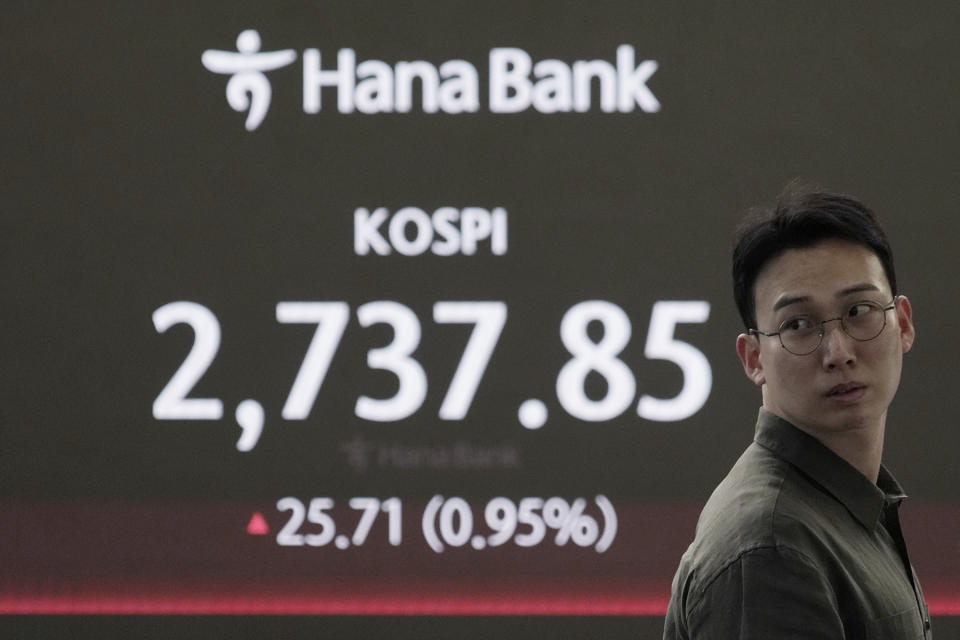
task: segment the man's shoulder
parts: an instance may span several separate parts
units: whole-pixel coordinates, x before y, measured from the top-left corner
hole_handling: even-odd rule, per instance
[[[798,470],[763,447],[754,443],[744,453],[711,495],[700,516],[695,539],[685,555],[688,568],[697,572],[701,582],[708,582],[745,554],[776,550],[803,555],[816,555],[815,548],[823,533],[818,529],[826,514],[819,512],[823,505],[818,497],[819,490]]]

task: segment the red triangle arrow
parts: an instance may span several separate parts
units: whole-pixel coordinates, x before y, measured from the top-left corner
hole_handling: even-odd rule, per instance
[[[270,531],[269,526],[261,513],[258,511],[253,513],[246,527],[246,532],[251,535],[267,535]]]

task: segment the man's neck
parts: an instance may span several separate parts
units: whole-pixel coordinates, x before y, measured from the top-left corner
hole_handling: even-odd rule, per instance
[[[874,427],[856,429],[834,433],[810,433],[830,449],[845,460],[875,484],[878,479],[882,456],[884,433],[884,428],[882,424],[878,428]]]
[[[796,422],[785,416],[780,416],[798,428],[812,436],[859,471],[873,483],[877,482],[881,463],[884,439],[886,414],[884,414],[876,424],[861,425],[838,431],[829,431],[817,429]]]

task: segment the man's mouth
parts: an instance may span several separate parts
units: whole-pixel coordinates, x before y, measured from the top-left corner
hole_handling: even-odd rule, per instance
[[[857,396],[860,391],[865,388],[865,385],[855,382],[849,382],[836,385],[827,392],[827,397],[843,399]]]

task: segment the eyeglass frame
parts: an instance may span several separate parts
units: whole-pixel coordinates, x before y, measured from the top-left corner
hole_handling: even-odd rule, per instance
[[[887,324],[887,319],[886,312],[896,308],[897,299],[901,297],[899,294],[894,296],[888,306],[877,305],[883,314],[883,324],[877,334],[870,338],[864,339],[857,338],[848,331],[843,315],[830,319],[826,319],[819,322],[818,343],[812,350],[804,353],[797,353],[787,348],[783,341],[781,334],[783,325],[793,318],[789,318],[780,323],[777,332],[767,333],[754,328],[748,328],[748,335],[760,335],[768,337],[778,337],[781,347],[793,355],[800,356],[810,355],[818,350],[822,344],[825,333],[825,324],[829,322],[840,321],[841,328],[848,337],[859,342],[868,342],[874,340],[882,334]],[[859,301],[850,307],[865,303],[876,304],[871,301]]]

